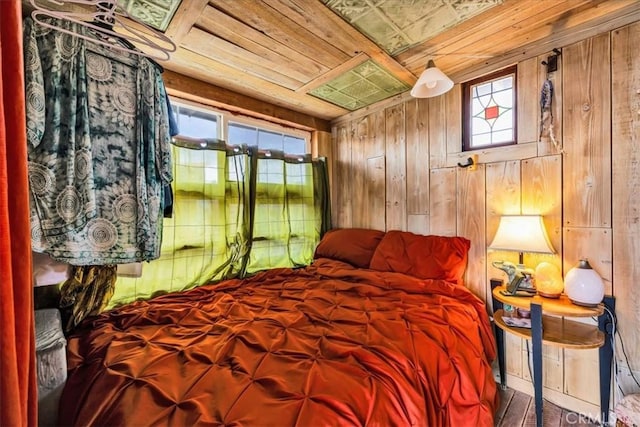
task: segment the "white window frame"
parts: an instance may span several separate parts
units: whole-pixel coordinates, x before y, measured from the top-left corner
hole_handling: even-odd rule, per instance
[[[218,116],[218,135],[210,137],[220,139],[228,142],[228,127],[230,122],[234,122],[240,124],[258,128],[262,130],[280,133],[299,138],[305,140],[305,154],[311,154],[311,132],[304,130],[278,124],[265,120],[244,115],[216,109],[215,108],[191,101],[175,97],[169,97],[172,105],[182,106],[214,115]]]

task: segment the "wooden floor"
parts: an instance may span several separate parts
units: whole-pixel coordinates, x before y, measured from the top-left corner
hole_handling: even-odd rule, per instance
[[[508,388],[507,390],[500,390],[500,405],[495,418],[495,426],[505,427],[536,426],[535,407],[534,402],[532,397],[526,394]],[[573,426],[594,427],[600,424],[588,420],[576,413],[559,407],[547,401],[544,401],[543,422],[543,427],[564,427]]]

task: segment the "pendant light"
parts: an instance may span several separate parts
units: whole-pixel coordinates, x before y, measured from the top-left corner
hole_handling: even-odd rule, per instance
[[[454,85],[453,81],[435,66],[434,60],[429,60],[427,66],[410,92],[411,96],[418,98],[426,98],[438,96],[443,94],[450,90]]]

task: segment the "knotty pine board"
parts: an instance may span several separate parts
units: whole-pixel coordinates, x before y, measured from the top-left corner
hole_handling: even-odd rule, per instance
[[[563,227],[563,234],[564,247],[563,254],[563,269],[565,275],[568,270],[578,265],[580,259],[586,258],[591,266],[603,279],[605,286],[605,294],[611,295],[613,291],[612,284],[612,269],[613,265],[612,252],[612,230],[607,228],[581,228]]]
[[[363,226],[367,228],[386,231],[386,206],[385,202],[386,198],[385,182],[386,178],[385,159],[384,155],[367,159],[367,185],[366,189],[367,199],[367,222]]]
[[[429,169],[426,160],[429,159],[428,108],[428,102],[426,98],[420,98],[409,101],[405,104],[406,130],[406,151],[407,201],[406,203],[408,215],[428,215],[429,211]]]
[[[486,244],[490,245],[498,228],[501,216],[511,214],[515,215],[520,214],[521,186],[521,172],[520,161],[510,161],[504,162],[490,163],[486,165],[486,210],[485,215],[486,221]],[[492,261],[506,261],[518,264],[518,253],[510,251],[500,251],[488,249],[487,254],[486,284],[492,278],[498,278],[507,281],[506,273],[492,265]],[[488,294],[491,289],[487,289]]]
[[[462,149],[462,97],[460,84],[456,84],[452,89],[443,95],[445,102],[445,117],[446,129],[447,153],[459,153]]]
[[[539,130],[539,121],[540,109],[539,104],[540,94],[537,83],[537,73],[540,66],[536,57],[517,63],[517,136],[516,140],[518,144],[525,143],[534,142],[538,140]]]
[[[556,254],[525,254],[525,264],[535,266],[542,262],[549,262],[555,265],[562,272],[562,210],[562,160],[560,155],[555,155],[522,160],[522,214],[543,215],[545,227],[551,243]]]
[[[476,169],[472,171],[467,168],[457,168],[457,235],[465,237],[471,241],[471,246],[468,253],[468,261],[465,276],[465,286],[481,299],[487,301],[486,268],[486,236],[484,216],[485,208],[485,165],[478,165]]]
[[[446,123],[446,105],[444,96],[437,96],[439,97],[428,98],[428,129],[429,151],[429,164],[428,166],[431,170],[441,168],[446,166],[447,154],[447,136],[445,123]]]
[[[430,204],[429,211],[429,229],[432,234],[446,236],[455,236],[457,232],[456,222],[457,202],[456,192],[457,184],[457,178],[456,169],[452,168],[444,168],[440,169],[430,169],[430,175],[429,188],[430,196],[429,200]]]
[[[564,69],[563,78],[563,113],[564,139],[563,180],[567,185],[563,185],[564,227],[611,227],[611,138],[610,61],[609,34],[603,34],[563,48]]]
[[[386,109],[386,150],[387,154],[386,159],[386,222],[387,230],[407,230],[407,206],[406,157],[405,108],[405,103]]]
[[[640,331],[638,327],[640,323],[640,265],[638,257],[640,253],[640,200],[639,196],[640,182],[640,59],[637,48],[640,44],[640,22],[612,32],[613,120],[612,126],[614,135],[612,148],[613,180],[613,293],[616,298],[616,310],[621,336],[624,340],[632,369],[640,372]]]
[[[368,202],[367,198],[368,192],[361,190],[366,188],[367,176],[366,148],[368,131],[368,120],[351,121],[352,138],[351,141],[352,148],[351,177],[349,184],[351,188],[352,200],[352,226],[360,228],[364,228],[368,222]]]
[[[351,179],[352,158],[351,157],[351,141],[350,122],[342,124],[333,130],[335,145],[333,151],[335,156],[334,161],[334,174],[332,194],[332,221],[334,227],[348,228],[352,226],[352,220],[351,199],[353,195],[353,191],[350,185]]]

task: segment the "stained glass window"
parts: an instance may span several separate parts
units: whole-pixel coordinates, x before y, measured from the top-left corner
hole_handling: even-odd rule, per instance
[[[464,102],[464,125],[463,146],[464,150],[472,150],[482,148],[516,144],[516,66],[509,68],[463,84]]]

